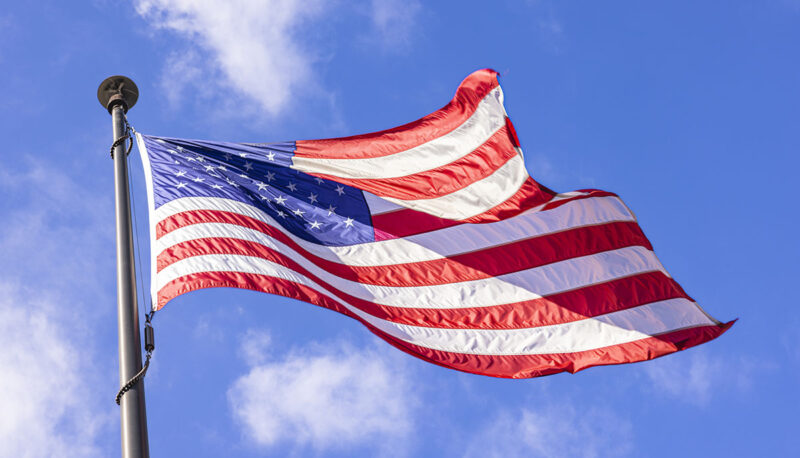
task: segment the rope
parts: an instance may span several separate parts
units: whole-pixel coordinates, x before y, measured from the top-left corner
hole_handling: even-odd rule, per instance
[[[145,332],[144,331],[145,345],[146,357],[145,362],[141,370],[122,386],[116,396],[115,400],[117,405],[119,405],[124,394],[134,387],[145,376],[148,369],[154,348],[154,334],[151,321],[154,314],[152,310],[146,315]]]
[[[110,151],[110,155],[113,160],[114,156],[114,151],[116,147],[122,144],[127,140],[130,140],[130,142],[125,153],[127,157],[132,149],[133,144],[133,140],[130,134],[131,130],[131,127],[126,118],[124,118],[125,124],[125,130],[124,134],[114,141],[111,146]]]
[[[136,385],[147,373],[154,348],[154,335],[151,321],[154,313],[150,304],[150,312],[146,314],[145,333],[145,347],[146,355],[145,362],[141,370],[124,384],[118,392],[115,398],[116,405],[120,405],[122,397]],[[134,141],[131,135],[133,128],[128,122],[127,118],[123,118],[125,123],[125,130],[124,134],[114,141],[110,149],[110,156],[114,159],[114,151],[119,145],[124,144],[125,140],[130,140],[125,153],[127,160],[132,149]],[[141,251],[139,250],[138,237],[134,237],[134,239],[139,257],[139,267],[141,273]],[[128,180],[129,188],[129,195],[133,195],[130,180]],[[144,288],[143,282],[138,282],[143,294]],[[134,208],[134,223],[138,225]],[[135,207],[135,201],[132,207]]]
[[[119,406],[123,395],[136,385],[145,375],[149,366],[150,361],[151,357],[151,353],[149,350],[146,355],[146,360],[144,365],[141,370],[124,385],[119,391],[116,396],[115,402]]]

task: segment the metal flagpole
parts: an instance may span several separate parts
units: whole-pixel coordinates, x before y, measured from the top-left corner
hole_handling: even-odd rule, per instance
[[[108,110],[112,117],[114,143],[113,156],[115,180],[117,275],[118,337],[119,349],[119,377],[121,387],[142,369],[141,341],[135,281],[134,254],[126,151],[124,138],[127,134],[125,114],[138,100],[138,88],[132,80],[123,76],[113,76],[103,80],[98,89],[98,100]],[[139,380],[121,399],[121,440],[123,458],[149,457],[149,453],[143,380]]]

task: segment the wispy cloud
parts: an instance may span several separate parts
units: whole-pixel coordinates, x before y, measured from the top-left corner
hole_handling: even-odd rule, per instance
[[[111,231],[98,230],[100,219],[114,214],[99,196],[93,196],[83,187],[59,171],[30,159],[25,166],[0,170],[0,189],[6,198],[2,204],[5,225],[0,230],[0,278],[0,359],[0,411],[0,456],[107,456],[102,436],[107,436],[116,415],[109,391],[107,398],[98,397],[96,387],[107,385],[95,358],[93,332],[89,332],[93,315],[87,315],[89,297],[99,302],[111,301],[100,280],[113,262],[103,257],[104,245],[113,246]]]
[[[632,425],[629,420],[619,417],[612,409],[593,407],[582,409],[568,401],[531,408],[523,408],[513,411],[502,412],[490,420],[472,440],[464,454],[467,457],[496,458],[533,457],[575,457],[624,456],[630,454],[633,449]]]
[[[343,35],[353,37],[364,36],[371,47],[387,51],[401,51],[407,48],[415,35],[417,18],[421,7],[417,0],[371,0],[367,8],[319,0],[234,0],[223,2],[208,0],[134,0],[137,13],[155,28],[171,32],[183,38],[183,44],[170,44],[160,85],[169,103],[174,107],[188,97],[196,101],[211,101],[216,108],[209,114],[219,117],[278,115],[299,98],[315,96],[323,100],[332,96],[319,79],[320,67],[334,52],[333,37],[327,37],[327,24],[335,16],[367,16],[368,25],[356,21],[356,30],[346,30]]]
[[[325,11],[326,3],[319,0],[235,0],[220,2],[209,0],[192,1],[186,0],[135,0],[135,6],[138,13],[156,27],[178,33],[189,41],[188,53],[172,53],[167,64],[167,74],[175,78],[173,89],[184,90],[187,84],[194,88],[232,89],[235,94],[255,100],[262,109],[273,115],[278,114],[301,88],[316,85],[312,65],[316,59],[314,53],[304,47],[299,38],[304,24],[318,17]],[[203,58],[198,58],[197,51],[203,51]]]
[[[369,13],[372,26],[372,38],[377,37],[380,44],[386,49],[401,50],[406,49],[412,40],[412,36],[417,30],[417,19],[421,9],[420,3],[416,0],[372,0],[370,6]]]
[[[537,26],[540,42],[545,50],[554,54],[559,54],[562,52],[564,45],[564,32],[562,23],[556,17],[554,13],[551,10],[550,13],[539,19]]]
[[[269,349],[272,339],[270,333],[264,330],[249,329],[242,338],[240,348],[240,355],[245,362],[250,366],[256,366],[265,362],[269,356]]]
[[[241,352],[250,366],[249,372],[237,379],[227,393],[234,417],[242,426],[246,435],[256,446],[265,447],[286,444],[300,448],[309,446],[317,451],[368,448],[381,455],[394,454],[404,449],[401,442],[412,430],[412,419],[416,401],[410,386],[409,375],[402,358],[390,349],[385,352],[378,348],[356,349],[342,341],[323,344],[313,344],[293,350],[283,357],[275,358],[266,353],[270,340],[268,334],[252,331],[243,338]]]
[[[94,194],[61,171],[51,168],[41,162],[22,158],[22,168],[6,168],[0,171],[0,190],[6,198],[2,206],[4,225],[0,232],[0,251],[3,255],[0,264],[0,275],[4,278],[36,278],[40,288],[70,289],[88,294],[98,294],[104,289],[97,280],[113,266],[113,259],[102,259],[101,252],[113,244],[113,225],[102,223],[114,217],[109,201],[104,195]]]
[[[557,13],[557,3],[550,0],[526,0],[527,5],[536,18],[531,21],[532,25],[531,30],[536,32],[538,40],[538,44],[543,50],[553,54],[561,54],[564,49],[566,34],[565,36],[564,25]],[[517,9],[518,5],[512,2],[513,8]]]
[[[642,365],[645,373],[650,380],[654,391],[669,398],[700,406],[707,405],[716,393],[732,389],[743,393],[752,388],[755,374],[759,371],[774,370],[774,364],[768,361],[757,361],[749,357],[730,358],[714,357],[705,349],[694,349],[688,352],[654,360]]]
[[[6,14],[0,13],[0,62],[4,61],[5,48],[7,43],[11,41],[11,33],[16,27],[11,15],[7,13]]]
[[[106,409],[102,408],[90,381],[98,377],[97,370],[90,361],[85,339],[77,338],[79,326],[70,325],[79,318],[58,311],[63,305],[61,297],[3,282],[0,286],[0,347],[0,365],[2,372],[0,379],[0,404],[2,411],[0,418],[0,456],[57,457],[106,456],[99,443],[99,434],[106,432],[115,412],[109,402]]]

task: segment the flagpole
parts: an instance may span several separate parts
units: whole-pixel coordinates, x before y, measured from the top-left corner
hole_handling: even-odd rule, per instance
[[[98,100],[110,113],[112,118],[114,145],[113,156],[115,183],[117,278],[118,337],[119,351],[119,369],[120,387],[140,371],[142,364],[140,328],[136,293],[132,226],[125,141],[117,141],[127,134],[125,114],[138,100],[138,89],[133,81],[123,76],[112,76],[103,81],[98,89]],[[121,399],[121,444],[123,458],[136,458],[149,457],[149,449],[146,418],[144,387],[143,380],[139,380]]]

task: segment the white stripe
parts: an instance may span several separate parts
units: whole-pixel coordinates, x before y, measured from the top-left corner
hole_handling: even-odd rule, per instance
[[[450,329],[423,327],[400,324],[374,317],[343,301],[338,300],[352,312],[387,334],[407,342],[432,349],[457,353],[495,355],[513,355],[563,353],[583,351],[631,342],[666,332],[689,327],[714,324],[693,302],[680,298],[657,302],[588,319],[567,323],[523,329],[501,330]],[[264,260],[258,273],[299,283],[325,294],[326,288],[297,272]],[[213,265],[218,266],[221,261],[215,260]],[[219,271],[224,269],[209,269]]]
[[[346,280],[313,262],[289,246],[270,236],[258,231],[233,224],[221,223],[203,223],[182,227],[169,234],[171,244],[163,244],[163,249],[188,241],[209,238],[225,238],[241,240],[257,243],[287,256],[318,277],[339,290],[370,301],[375,300],[375,294],[367,285],[376,285],[370,282]],[[561,262],[538,267],[528,271],[537,281],[558,275],[567,276],[559,272],[568,267],[565,260]],[[574,284],[581,279],[571,275],[572,283],[552,283],[549,290],[546,285],[536,291],[538,295],[551,294],[565,290],[586,286],[590,283]],[[476,288],[489,288],[496,282],[502,285],[513,280],[512,278],[495,277],[487,279],[474,280]],[[158,284],[162,286],[172,280],[175,275],[186,275],[181,271],[170,274],[166,271],[158,275]],[[610,278],[593,276],[584,271],[587,276],[585,281],[593,283],[606,281]],[[504,285],[503,288],[488,290],[486,294],[499,294],[499,289],[509,290],[514,285]],[[647,271],[652,270],[656,263],[646,263],[639,267]],[[503,297],[496,297],[497,303],[514,302]],[[630,275],[631,271],[625,270],[621,273],[617,269],[616,273],[622,275]],[[611,256],[606,256],[604,262],[610,263]],[[408,287],[400,287],[399,291],[408,291]],[[630,269],[634,269],[634,265],[626,265]],[[384,269],[392,267],[379,266]],[[245,262],[250,258],[245,256]]]
[[[588,285],[645,272],[661,271],[667,274],[653,252],[643,247],[633,246],[571,259],[503,275],[476,280],[436,285],[400,287],[370,285],[340,278],[324,270],[278,242],[273,241],[269,243],[326,283],[340,291],[363,300],[383,305],[405,308],[453,308],[484,307],[537,299],[543,296],[580,288]],[[271,262],[261,258],[251,256],[212,254],[186,258],[169,265],[158,274],[157,283],[160,289],[173,280],[187,275],[211,271],[232,271],[258,274],[270,269]]]
[[[465,187],[446,195],[429,199],[411,200],[404,200],[387,197],[383,197],[387,201],[443,218],[457,220],[463,220],[483,213],[504,202],[515,194],[529,177],[522,156],[516,155],[490,175]]]
[[[446,165],[470,153],[488,140],[497,131],[505,125],[505,112],[503,106],[503,96],[501,88],[497,87],[484,97],[472,115],[462,124],[452,131],[416,147],[386,156],[371,158],[349,159],[328,159],[294,156],[292,168],[309,173],[320,173],[344,178],[357,179],[369,178],[373,179],[401,177],[429,170]]]
[[[372,317],[369,321],[384,332],[407,342],[432,349],[456,353],[494,355],[524,355],[578,352],[627,343],[679,329],[714,324],[699,308],[695,303],[683,298],[657,302],[596,317],[574,322],[534,328],[507,330],[462,330],[422,327],[398,324]]]
[[[196,210],[218,210],[251,217],[278,229],[307,251],[329,261],[355,266],[370,266],[399,264],[434,260],[582,226],[601,224],[616,221],[635,221],[634,217],[618,197],[609,196],[576,200],[547,211],[533,209],[509,219],[493,223],[481,224],[464,224],[408,237],[348,246],[325,246],[302,240],[284,228],[263,211],[246,204],[224,198],[185,198],[174,200],[160,207],[152,221],[159,221],[179,213]],[[192,238],[191,226],[169,232],[152,245],[156,252]],[[225,232],[207,232],[224,238]]]

